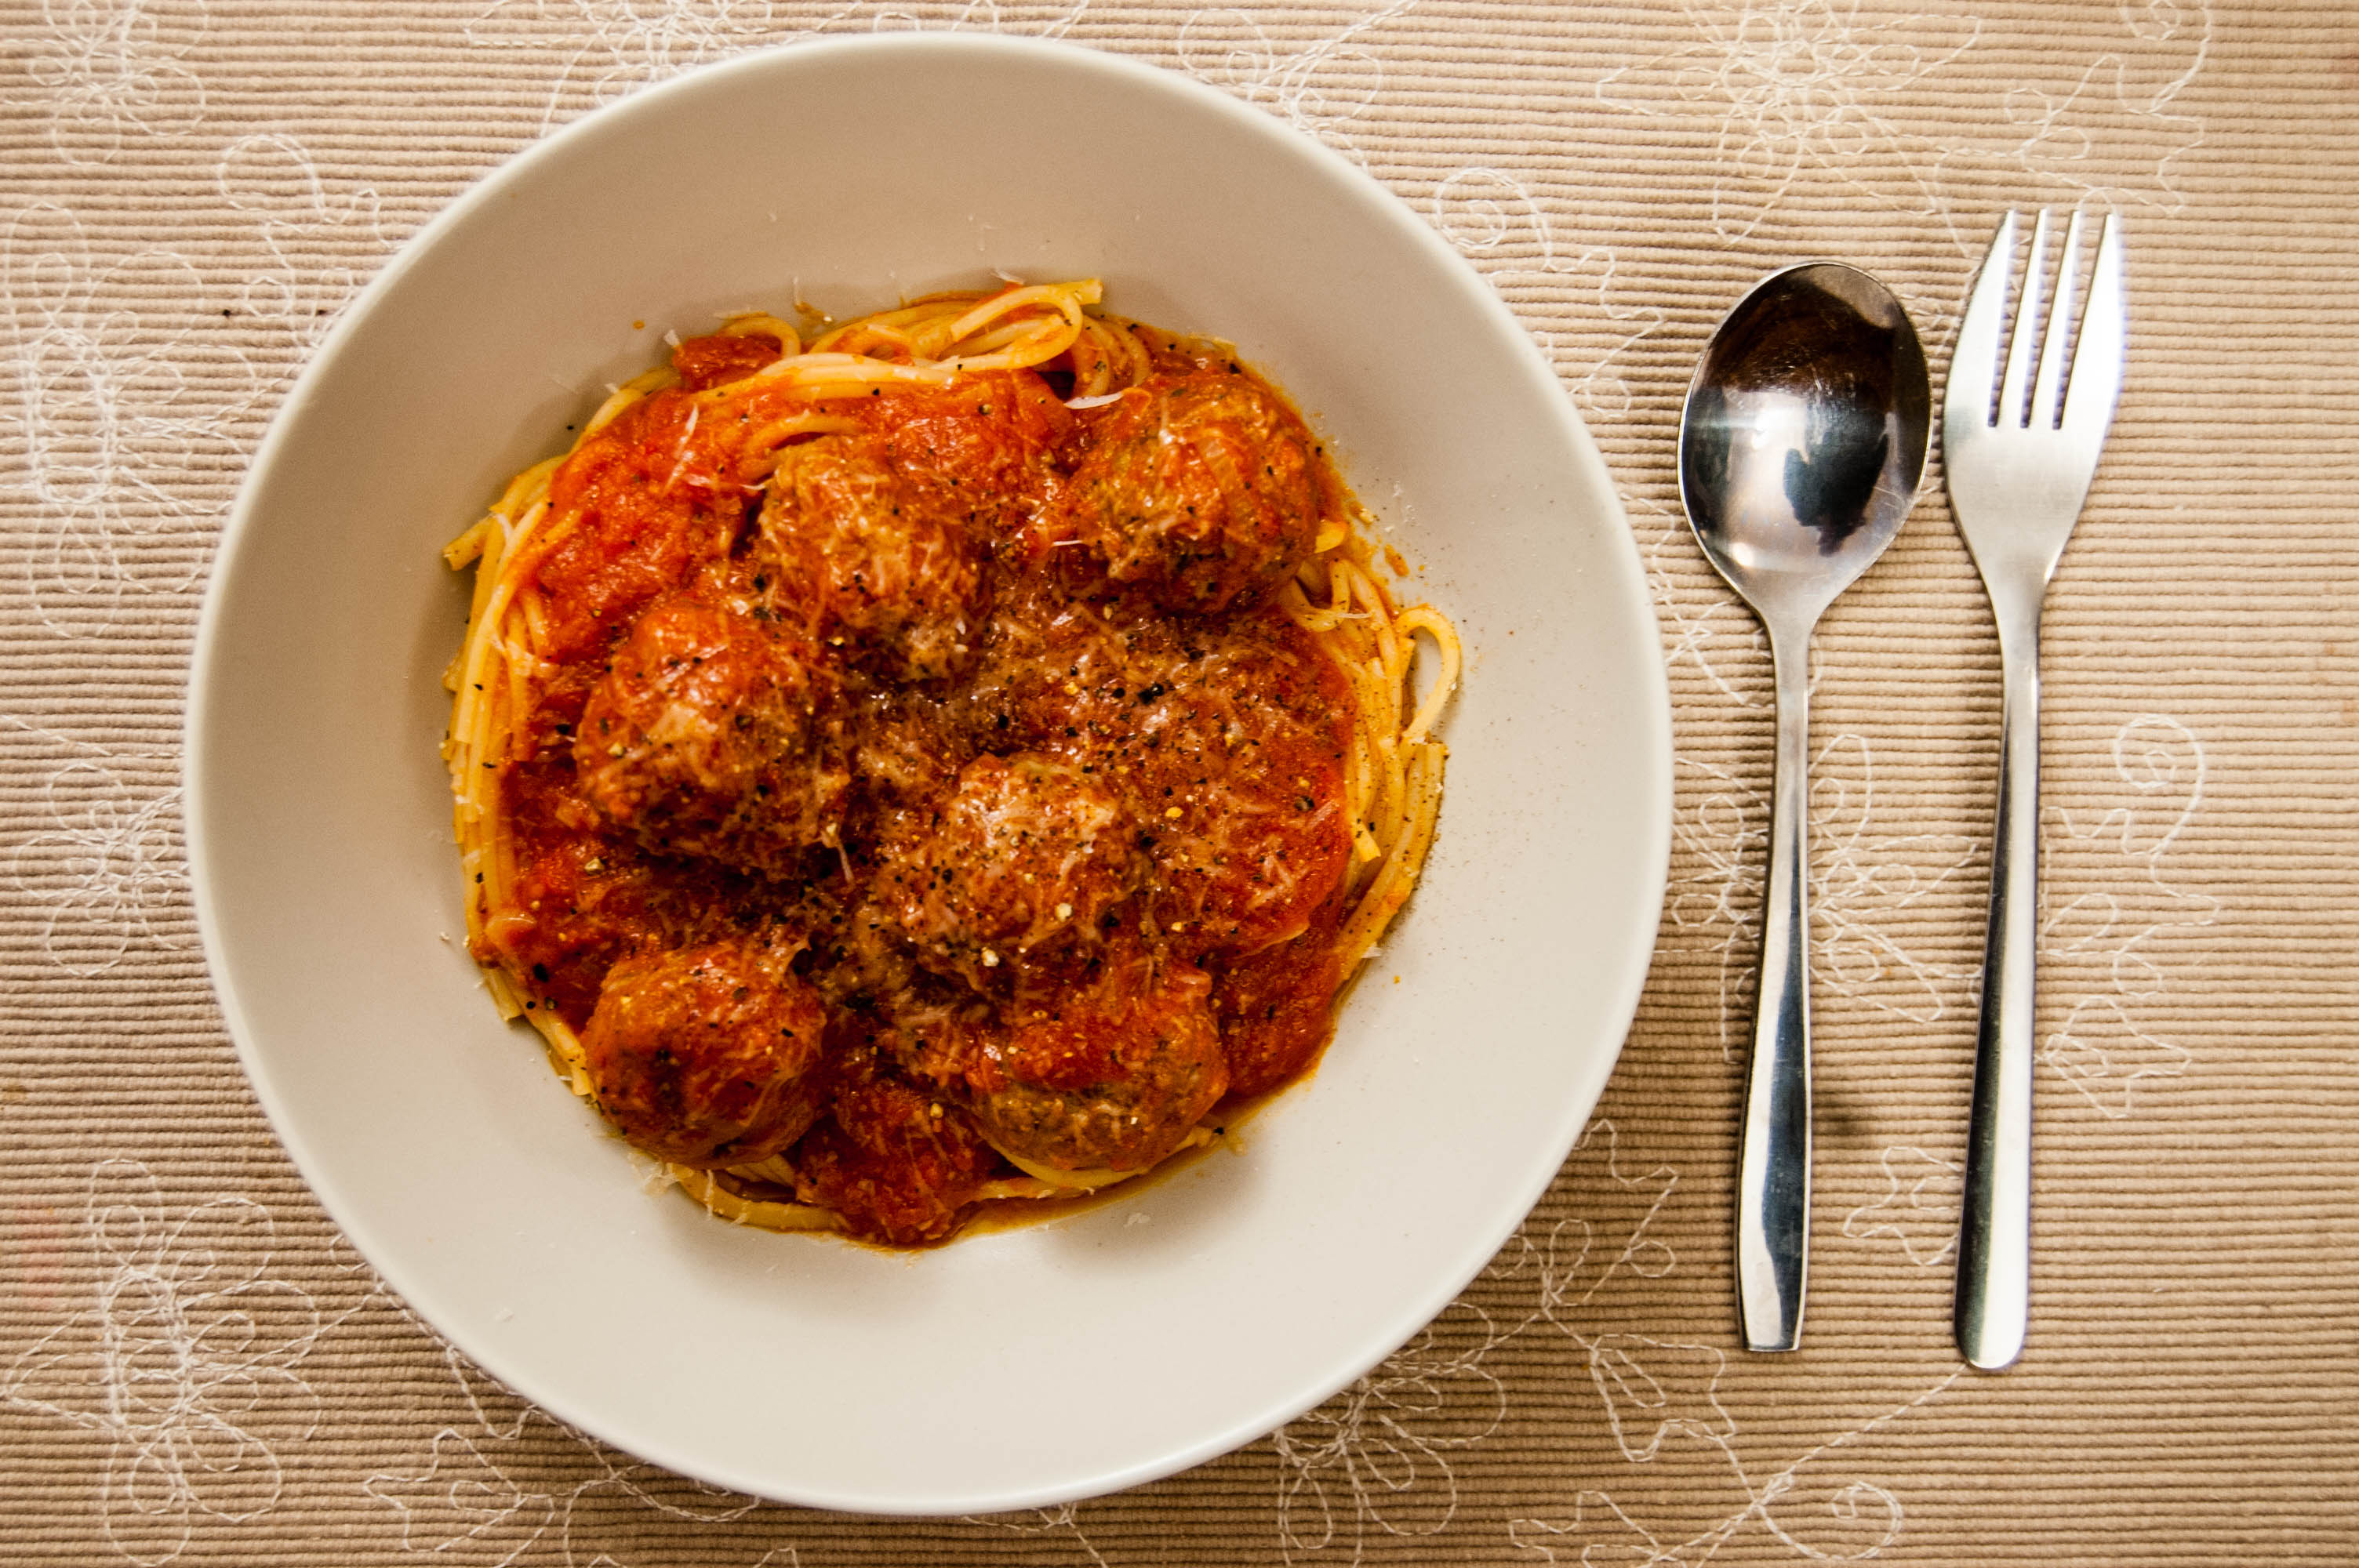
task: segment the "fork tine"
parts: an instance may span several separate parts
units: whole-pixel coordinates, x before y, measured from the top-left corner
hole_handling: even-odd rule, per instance
[[[2050,215],[2044,208],[2038,213],[2027,260],[2021,291],[2016,310],[1997,417],[1999,428],[2016,428],[2023,425],[2034,347],[2039,336],[2043,299],[2043,261],[2049,239]]]
[[[2063,428],[2093,439],[2102,439],[2110,423],[2122,384],[2126,341],[2126,304],[2122,224],[2118,214],[2108,214],[2099,244],[2063,413]]]
[[[2064,348],[2071,328],[2075,285],[2080,266],[2083,222],[2083,213],[2077,209],[2072,213],[2055,279],[2053,297],[2044,331],[2038,374],[2034,388],[2030,428],[2049,431],[2056,427],[2064,364]]]
[[[2005,215],[1983,265],[1962,319],[1953,349],[1945,393],[1944,421],[1946,428],[1987,428],[1990,425],[1992,391],[1997,380],[2000,345],[2012,269],[2017,218],[2011,211]]]

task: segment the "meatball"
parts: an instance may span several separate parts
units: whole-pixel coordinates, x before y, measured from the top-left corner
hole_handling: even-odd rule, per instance
[[[1353,698],[1343,675],[1312,638],[1275,606],[1180,625],[1118,605],[1067,606],[1025,581],[1001,598],[968,706],[966,724],[1082,767],[1125,808],[1150,863],[1152,921],[1192,951],[1241,955],[1299,935],[1347,871],[1353,833],[1342,804]]]
[[[962,374],[951,385],[885,387],[880,395],[837,406],[838,413],[861,422],[890,462],[949,514],[988,541],[1008,539],[1037,522],[1062,483],[1060,460],[1078,418],[1035,372],[1017,370]]]
[[[996,1158],[956,1106],[899,1079],[882,1076],[840,1088],[828,1117],[812,1129],[793,1155],[799,1197],[837,1211],[850,1234],[898,1246],[916,1246],[947,1238],[998,1166]]]
[[[1073,470],[1060,517],[1048,527],[1050,542],[1073,541],[1113,585],[1135,585],[1150,599],[1169,608],[1210,613],[1260,600],[1275,590],[1310,556],[1319,530],[1322,502],[1310,437],[1299,418],[1276,395],[1248,376],[1222,368],[1160,373],[1129,394],[1103,418]]]
[[[1021,1160],[1066,1171],[1144,1169],[1176,1150],[1228,1087],[1228,1071],[1210,1002],[1211,980],[1201,969],[1184,964],[1159,965],[1141,952],[1107,963],[1087,986],[1033,1002],[1019,996],[1004,1037],[987,1037],[967,1074],[976,1121],[999,1150]]]
[[[1201,948],[1241,955],[1297,936],[1340,886],[1349,871],[1353,831],[1343,802],[1352,697],[1335,666],[1307,635],[1273,609],[1205,636],[1197,660],[1175,666],[1161,695],[1138,708],[1137,730],[1113,749],[1115,770],[1142,814],[1158,816],[1153,856],[1158,890],[1150,910],[1157,923]]]
[[[832,732],[833,682],[810,654],[707,585],[660,600],[636,623],[585,705],[572,746],[582,795],[598,812],[651,852],[698,857],[773,877],[793,873],[806,847],[836,839],[850,776]]]
[[[632,1146],[665,1161],[701,1167],[731,1166],[763,1160],[793,1143],[815,1122],[825,1103],[819,1068],[826,1015],[819,998],[786,967],[793,950],[766,938],[740,936],[688,948],[651,952],[625,958],[608,971],[581,1044],[599,1109]]]
[[[1313,1061],[1331,1038],[1334,1027],[1333,1004],[1345,975],[1334,942],[1343,909],[1340,887],[1300,936],[1263,948],[1226,966],[1215,983],[1213,1004],[1229,1073],[1228,1094],[1236,1100],[1252,1099],[1292,1080]]]
[[[956,674],[970,665],[988,604],[982,548],[927,492],[908,481],[871,440],[826,438],[788,449],[773,473],[750,559],[774,610],[828,650],[889,680],[925,681]]]
[[[935,811],[900,813],[888,824],[880,845],[875,897],[886,917],[898,925],[927,967],[987,989],[1003,963],[1036,957],[1085,956],[1139,884],[1143,868],[1128,817],[1113,795],[1072,765],[1027,752],[1012,758],[978,757],[961,772],[957,788]]]

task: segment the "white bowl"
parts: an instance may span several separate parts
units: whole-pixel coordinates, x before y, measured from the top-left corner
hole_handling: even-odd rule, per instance
[[[1253,1440],[1349,1383],[1435,1315],[1491,1257],[1553,1177],[1608,1076],[1647,968],[1666,870],[1670,783],[1667,689],[1641,568],[1604,470],[1548,366],[1492,292],[1415,214],[1341,158],[1210,88],[1071,46],[924,34],[813,43],[741,59],[646,91],[532,147],[442,213],[358,300],[303,376],[258,454],[217,562],[198,645],[189,736],[189,831],[205,946],[228,1023],[272,1122],[331,1214],[393,1287],[477,1363],[558,1416],[632,1453],[714,1483],[795,1503],[945,1515],[1050,1504],[1150,1480]],[[467,589],[436,552],[614,382],[727,310],[808,298],[842,314],[997,269],[1037,279],[1097,275],[1124,314],[1229,339],[1295,396],[1468,643],[1439,838],[1421,891],[1352,996],[1325,1064],[1248,1125],[1245,1144],[1091,1212],[910,1257],[731,1227],[642,1183],[622,1148],[550,1075],[532,1036],[498,1022],[465,953],[446,779],[436,752]]]

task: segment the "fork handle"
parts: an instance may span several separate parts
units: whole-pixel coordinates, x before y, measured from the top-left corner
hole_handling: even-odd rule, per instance
[[[2038,913],[2038,607],[2036,594],[2027,611],[1999,615],[2004,692],[2001,755],[1984,965],[1958,1257],[1953,1330],[1963,1358],[1978,1368],[1996,1370],[2014,1363],[2025,1346],[2028,1317],[2032,1095],[2035,1035],[2035,977]]]
[[[1799,628],[1770,626],[1777,717],[1769,851],[1753,1044],[1749,1064],[1738,1185],[1736,1272],[1741,1320],[1748,1350],[1785,1352],[1798,1347],[1803,1310],[1810,1202],[1811,1125],[1807,944],[1808,624]]]

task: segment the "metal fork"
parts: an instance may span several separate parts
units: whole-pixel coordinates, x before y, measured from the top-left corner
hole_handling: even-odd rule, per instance
[[[2041,266],[2049,248],[2050,217],[2039,212],[2000,379],[2018,218],[2007,213],[1982,268],[1961,324],[1945,393],[1942,449],[1952,509],[1985,585],[1999,634],[2003,678],[2002,751],[1973,1095],[1959,1245],[1954,1329],[1961,1352],[1977,1368],[2003,1368],[2019,1357],[2027,1335],[2029,1289],[2030,1159],[2038,843],[2038,636],[2043,597],[2082,507],[2114,414],[2123,376],[2126,328],[2122,233],[2117,217],[2105,220],[2067,384],[2064,360],[2084,229],[2081,212],[2072,214],[2043,332]]]

